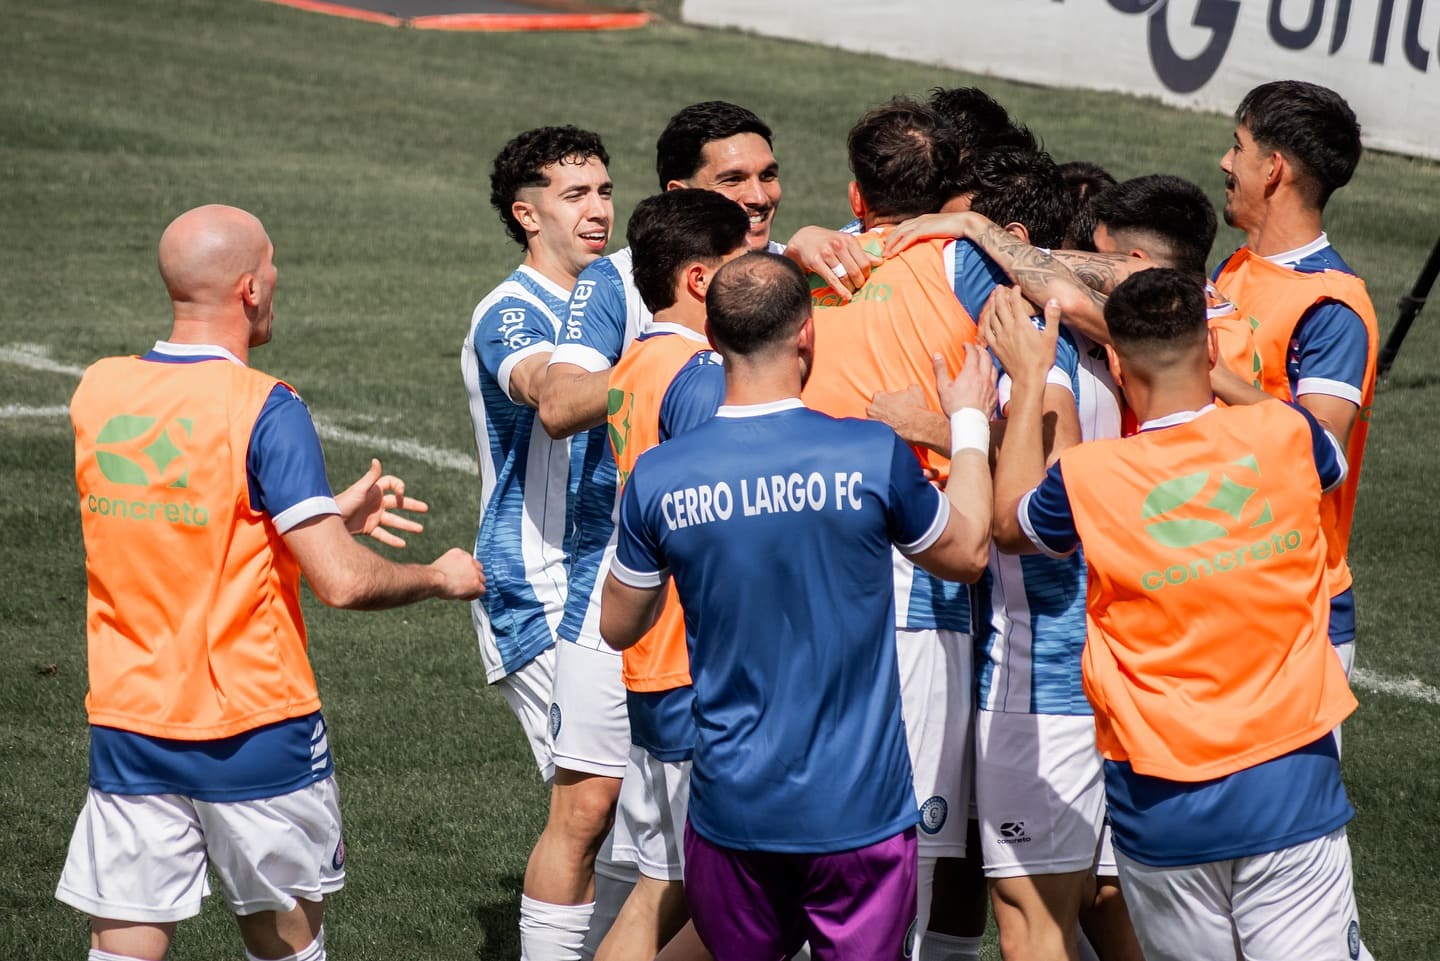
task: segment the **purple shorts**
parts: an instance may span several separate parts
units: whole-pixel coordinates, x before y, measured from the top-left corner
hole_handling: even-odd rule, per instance
[[[800,854],[742,851],[717,846],[698,836],[687,823],[685,834],[685,891],[696,930],[717,961],[786,961],[808,940],[814,961],[849,959],[897,961],[908,956],[916,910],[916,833],[914,827],[883,841],[855,850],[824,854]]]

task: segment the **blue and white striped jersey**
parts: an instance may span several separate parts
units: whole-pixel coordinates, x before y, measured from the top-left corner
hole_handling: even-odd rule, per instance
[[[512,398],[509,378],[517,363],[533,355],[553,352],[568,292],[530,268],[521,266],[479,303],[461,353],[461,365],[474,427],[481,479],[481,508],[475,555],[485,565],[487,593],[471,604],[487,678],[492,683],[526,664],[553,643],[567,595],[567,551],[571,548],[567,509],[571,441],[553,440],[546,434],[534,408]]]
[[[576,448],[570,486],[570,513],[574,531],[574,545],[569,572],[569,597],[557,633],[560,638],[613,654],[599,634],[599,613],[602,588],[615,548],[615,521],[618,508],[617,471],[604,425],[571,438]],[[550,363],[570,363],[592,372],[611,369],[626,349],[651,327],[652,317],[633,282],[631,249],[627,247],[591,263],[582,271],[569,301],[563,335]],[[784,246],[773,242],[768,246],[771,253],[783,253]]]
[[[1081,654],[1085,641],[1086,566],[1082,551],[1060,559],[1039,555],[1014,556],[999,553],[992,545],[989,575],[989,631],[977,643],[979,707],[988,711],[1066,715],[1090,715],[1092,711],[1081,684]],[[1121,436],[1120,402],[1103,347],[1067,327],[1062,327],[1055,365],[1047,381],[1065,387],[1075,398],[1083,441]],[[1002,388],[1002,407],[1008,392]]]

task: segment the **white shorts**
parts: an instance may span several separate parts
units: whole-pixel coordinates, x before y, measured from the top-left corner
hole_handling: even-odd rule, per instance
[[[1096,864],[1106,810],[1101,757],[1097,748],[1093,717],[995,712],[980,710],[976,722],[976,788],[985,876],[999,878],[1065,873],[1092,869]]]
[[[1152,868],[1118,853],[1121,883],[1133,925],[1147,961],[1172,961],[1243,956],[1248,961],[1353,961],[1363,956],[1352,880],[1350,855],[1344,827],[1324,836],[1277,852],[1189,866]]]
[[[615,851],[631,853],[642,875],[664,881],[683,880],[683,836],[688,808],[690,761],[666,762],[656,758],[643,748],[632,745],[619,799],[615,829]]]
[[[548,786],[553,779],[554,767],[548,732],[556,668],[556,645],[552,645],[520,668],[495,681],[495,686],[518,719],[543,779]]]
[[[920,857],[964,857],[966,853],[966,814],[970,797],[973,766],[972,724],[973,712],[972,671],[973,650],[970,634],[938,629],[896,629],[903,716],[921,821],[916,832]]]
[[[622,656],[610,649],[603,651],[562,640],[557,643],[554,687],[549,708],[549,743],[555,766],[576,772],[620,778],[624,775],[629,753],[630,735],[626,695],[622,677]]]
[[[56,895],[59,900],[95,917],[143,923],[175,922],[197,915],[208,892],[207,865],[216,872],[225,901],[236,915],[292,910],[299,899],[317,901],[344,886],[345,871],[337,788],[333,776],[290,793],[269,798],[234,802],[204,802],[177,795],[117,795],[91,789],[76,825]]]

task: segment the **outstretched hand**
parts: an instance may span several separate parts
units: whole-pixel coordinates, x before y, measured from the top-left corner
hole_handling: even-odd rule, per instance
[[[967,343],[965,347],[965,359],[960,371],[953,379],[949,376],[948,365],[941,354],[934,354],[933,361],[937,388],[943,409],[948,416],[964,408],[973,408],[981,411],[988,418],[992,416],[997,402],[996,382],[997,374],[994,366],[979,346]]]
[[[807,271],[820,277],[839,297],[841,302],[848,302],[854,293],[864,286],[872,270],[881,264],[882,260],[866,251],[857,237],[843,232],[817,226],[809,226],[800,229],[786,244],[785,255]]]
[[[372,458],[371,466],[362,477],[335,497],[347,530],[354,535],[367,535],[391,547],[405,547],[405,541],[391,531],[414,533],[423,532],[423,524],[391,512],[401,510],[423,513],[429,511],[426,502],[405,496],[405,485],[403,480],[393,475],[382,475],[380,460]]]

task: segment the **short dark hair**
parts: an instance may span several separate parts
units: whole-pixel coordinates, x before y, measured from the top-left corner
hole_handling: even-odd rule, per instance
[[[994,150],[1009,147],[1030,151],[1041,150],[1041,144],[1026,125],[1016,123],[1003,105],[977,86],[948,88],[934,87],[927,102],[949,122],[954,133],[957,154],[954,169],[948,172],[946,199],[969,192],[973,187],[971,168],[976,158]]]
[[[948,175],[955,166],[958,158],[953,129],[940,113],[927,105],[908,98],[896,98],[867,112],[850,131],[847,142],[849,162],[860,194],[871,215],[888,218],[907,217],[938,211],[947,198],[945,190]]]
[[[1206,261],[1217,230],[1216,213],[1208,197],[1198,185],[1179,177],[1163,174],[1153,174],[1127,180],[1096,195],[1088,205],[1095,222],[1103,225],[1113,235],[1138,234],[1140,242],[1134,244],[1161,263],[1203,280],[1206,274]]]
[[[1030,243],[1038,247],[1055,248],[1060,246],[1074,212],[1071,196],[1050,155],[1042,151],[1030,151],[1003,147],[977,158],[973,166],[971,209],[984,215],[1001,226],[1014,222],[1022,224],[1028,232]]]
[[[1118,285],[1106,301],[1104,315],[1112,342],[1117,350],[1127,355],[1146,354],[1163,356],[1194,348],[1197,343],[1204,343],[1207,336],[1207,309],[1203,283],[1194,277],[1169,268],[1153,268],[1132,275]]]
[[[671,180],[690,180],[702,165],[703,148],[709,143],[746,133],[758,134],[773,148],[773,135],[770,127],[751,111],[729,102],[716,100],[693,104],[682,109],[671,117],[656,143],[656,165],[660,189],[664,191]]]
[[[745,357],[762,354],[796,333],[812,312],[808,281],[803,271],[787,258],[764,251],[752,251],[724,264],[712,278],[706,299],[708,328],[711,339],[721,354]]]
[[[1095,251],[1093,236],[1095,223],[1088,202],[1098,193],[1116,183],[1115,177],[1098,164],[1088,161],[1078,160],[1059,164],[1056,168],[1071,194],[1074,210],[1061,245],[1068,249]]]
[[[584,162],[595,157],[608,167],[609,157],[598,134],[569,125],[540,127],[522,132],[505,144],[492,163],[490,203],[497,211],[509,235],[524,248],[527,244],[526,232],[511,210],[520,190],[527,187],[544,187],[550,183],[544,168],[564,162]]]
[[[637,289],[647,308],[653,313],[669,308],[676,302],[675,290],[678,272],[687,264],[699,261],[716,264],[727,255],[744,246],[750,225],[748,214],[739,204],[714,191],[688,188],[664,192],[644,199],[637,205],[628,222],[626,238],[632,253],[632,274]]]
[[[1278,151],[1296,166],[1305,195],[1314,207],[1322,210],[1332,193],[1349,183],[1361,157],[1361,129],[1353,110],[1339,94],[1328,88],[1308,82],[1288,80],[1265,83],[1252,89],[1241,101],[1235,112],[1236,126],[1245,126],[1261,149]]]

